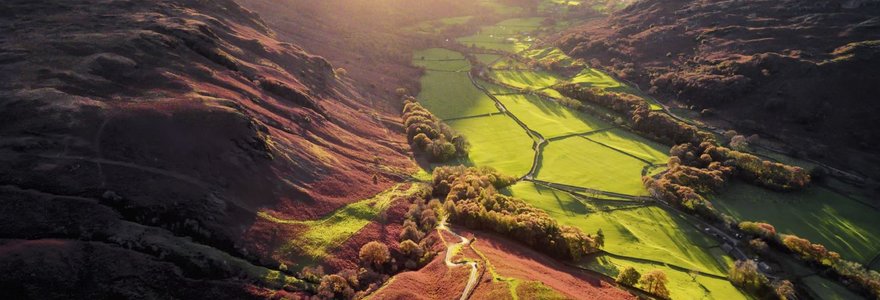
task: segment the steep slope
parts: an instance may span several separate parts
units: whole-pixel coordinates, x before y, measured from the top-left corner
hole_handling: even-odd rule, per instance
[[[314,53],[319,53],[338,67],[344,68],[357,83],[361,90],[374,98],[376,106],[397,112],[400,106],[395,90],[400,87],[408,88],[411,92],[417,91],[417,80],[421,73],[410,65],[412,49],[426,48],[431,41],[413,35],[406,28],[420,22],[454,16],[473,15],[477,9],[484,9],[467,0],[430,0],[420,1],[398,0],[336,0],[314,1],[279,0],[240,0],[242,5],[259,13],[278,33],[279,39],[296,41],[304,48]]]
[[[0,282],[22,298],[80,293],[82,297],[100,296],[155,295],[159,298],[209,298],[216,293],[260,296],[264,290],[297,283],[259,265],[275,267],[279,264],[255,251],[246,235],[259,235],[264,228],[252,229],[258,211],[269,210],[289,218],[317,218],[341,206],[384,190],[412,169],[406,143],[388,117],[372,109],[346,76],[335,74],[331,64],[293,44],[278,42],[274,34],[255,14],[228,0],[93,1],[13,1],[0,2],[0,221]],[[58,282],[54,291],[43,291],[46,282]]]
[[[620,76],[633,81],[664,99],[671,99],[700,111],[708,107],[718,112],[710,121],[724,122],[741,131],[782,139],[790,145],[793,153],[828,160],[838,165],[856,169],[868,175],[880,174],[880,160],[872,149],[877,146],[880,105],[879,99],[880,65],[880,5],[875,1],[842,0],[838,1],[760,1],[642,0],[605,19],[595,21],[572,30],[557,42],[560,47],[575,56],[612,70]]]

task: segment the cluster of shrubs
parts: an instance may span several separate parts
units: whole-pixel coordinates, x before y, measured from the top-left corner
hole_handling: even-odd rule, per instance
[[[771,224],[755,222],[740,222],[739,229],[757,238],[749,243],[760,248],[766,248],[768,244],[794,254],[800,258],[818,267],[826,268],[831,271],[832,275],[839,277],[847,285],[854,285],[859,289],[876,298],[880,298],[880,275],[877,271],[866,269],[862,264],[843,259],[837,252],[831,251],[822,245],[813,243],[806,239],[793,235],[779,235]],[[755,242],[759,239],[763,242]]]
[[[428,263],[433,257],[433,252],[429,251],[432,245],[436,243],[434,236],[427,234],[431,230],[437,225],[438,214],[442,206],[438,200],[433,199],[426,203],[425,198],[415,198],[405,215],[403,226],[399,239],[400,243],[398,247],[405,260],[404,267],[410,270],[414,270]]]
[[[468,143],[463,135],[457,133],[452,129],[419,104],[415,98],[406,96],[404,100],[403,116],[403,120],[409,142],[413,145],[414,148],[425,153],[430,161],[435,162],[445,162],[455,158],[467,156]]]
[[[584,233],[580,229],[568,226],[561,226],[543,210],[534,207],[521,200],[498,193],[497,189],[507,186],[516,181],[513,177],[503,175],[490,168],[468,168],[459,166],[436,168],[433,173],[434,195],[444,199],[444,207],[452,221],[471,228],[488,230],[502,234],[552,256],[570,260],[577,260],[586,255],[597,252],[604,238],[600,233],[595,236]]]
[[[403,228],[400,235],[400,243],[396,251],[381,242],[375,241],[368,242],[361,247],[358,256],[360,264],[359,269],[344,269],[334,274],[325,274],[323,267],[306,267],[298,273],[299,278],[314,285],[312,290],[314,299],[361,299],[378,288],[394,274],[400,271],[417,269],[433,259],[435,252],[431,250],[437,241],[436,236],[423,233],[434,227],[438,221],[436,213],[442,205],[436,200],[426,203],[426,199],[431,196],[430,190],[427,186],[404,199],[398,199],[394,201],[407,201],[411,203],[408,212],[404,215]]]

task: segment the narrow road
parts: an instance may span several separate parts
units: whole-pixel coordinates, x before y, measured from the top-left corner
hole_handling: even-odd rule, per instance
[[[461,267],[467,265],[471,266],[471,269],[468,281],[461,295],[460,300],[465,300],[469,298],[475,287],[478,279],[478,264],[475,262],[459,261],[461,262],[453,262],[451,258],[455,255],[451,250],[455,247],[463,247],[469,244],[470,241],[454,232],[447,226],[447,217],[443,217],[443,219],[438,223],[437,230],[444,230],[457,237],[460,238],[460,242],[452,245],[447,245],[447,248],[445,256],[445,264],[449,267]]]

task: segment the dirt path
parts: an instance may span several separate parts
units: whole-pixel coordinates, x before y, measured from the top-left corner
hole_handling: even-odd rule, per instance
[[[470,266],[471,270],[467,284],[461,294],[460,300],[465,300],[469,298],[475,288],[478,278],[478,264],[475,262],[461,261],[457,262],[453,262],[452,259],[455,254],[453,249],[458,249],[467,245],[469,245],[470,241],[451,230],[447,225],[447,217],[445,217],[438,223],[437,230],[445,231],[460,239],[460,242],[452,245],[447,245],[447,248],[444,261],[448,267],[457,267]]]

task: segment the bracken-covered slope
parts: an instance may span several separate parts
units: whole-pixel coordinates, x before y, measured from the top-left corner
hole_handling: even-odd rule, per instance
[[[876,151],[880,122],[880,67],[880,2],[858,0],[821,1],[803,0],[770,1],[643,0],[634,3],[622,11],[572,30],[557,42],[566,52],[607,68],[666,99],[672,99],[697,109],[715,108],[717,119],[730,121],[739,130],[782,139],[811,157],[824,159],[871,174],[880,173]]]
[[[365,198],[389,187],[403,173],[412,171],[405,141],[384,114],[376,111],[353,89],[351,79],[337,74],[326,60],[289,43],[281,43],[259,17],[230,0],[101,1],[97,0],[47,1],[20,0],[0,2],[0,226],[0,290],[14,298],[98,297],[121,298],[210,298],[218,293],[228,298],[263,296],[267,288],[280,288],[284,283],[271,269],[279,263],[255,250],[265,227],[253,228],[260,210],[273,210],[275,215],[303,219],[316,218],[357,199]]]

